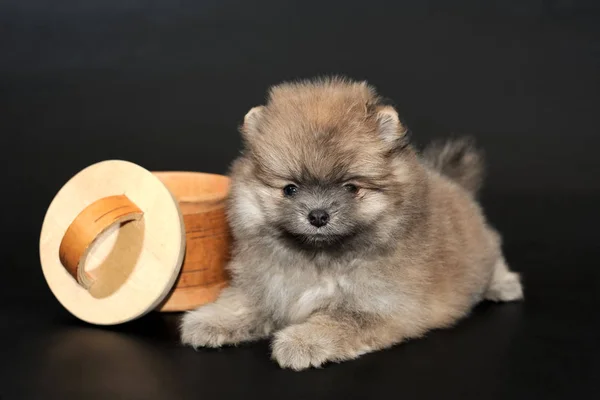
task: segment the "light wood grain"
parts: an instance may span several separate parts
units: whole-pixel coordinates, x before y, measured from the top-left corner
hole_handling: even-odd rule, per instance
[[[96,277],[93,271],[85,271],[85,260],[95,240],[113,226],[123,224],[127,222],[140,220],[143,215],[142,211],[124,195],[114,195],[97,200],[83,210],[75,219],[68,228],[60,244],[59,251],[59,259],[68,272],[88,291],[96,281]]]
[[[150,172],[130,162],[114,160],[92,165],[76,175],[61,188],[48,209],[40,238],[40,256],[44,275],[51,290],[64,307],[80,319],[95,324],[117,324],[137,318],[152,310],[167,312],[189,310],[215,300],[222,289],[228,285],[229,277],[225,268],[230,256],[230,230],[226,219],[225,204],[229,189],[229,178],[221,175],[190,172]]]
[[[225,203],[229,189],[229,178],[221,175],[191,172],[153,172],[176,197],[183,216],[186,234],[186,251],[183,265],[173,290],[158,309],[165,312],[190,310],[198,306],[215,300],[222,289],[228,285],[229,277],[225,268],[230,256],[230,245],[231,239],[225,211]]]
[[[88,167],[77,174],[64,185],[54,198],[47,211],[40,236],[40,259],[44,276],[51,290],[61,304],[76,317],[91,323],[103,325],[122,323],[137,318],[158,307],[172,289],[179,275],[185,251],[185,232],[183,218],[174,196],[157,177],[140,166],[126,161],[112,160],[98,163]],[[96,279],[88,290],[82,286],[64,266],[59,255],[60,244],[69,227],[81,212],[94,203],[109,196],[125,196],[142,211],[144,218],[124,224],[113,224],[95,239],[85,259],[84,271]]]

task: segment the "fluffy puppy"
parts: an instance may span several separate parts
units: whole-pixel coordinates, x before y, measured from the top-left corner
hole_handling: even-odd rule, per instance
[[[194,347],[216,347],[272,337],[272,357],[283,367],[299,370],[354,358],[420,336],[432,329],[449,327],[468,314],[474,305],[483,300],[511,301],[523,298],[519,274],[510,271],[501,252],[500,235],[488,225],[476,198],[482,175],[481,156],[466,140],[436,143],[419,155],[408,141],[407,131],[393,108],[384,104],[373,88],[365,83],[333,78],[282,84],[271,88],[266,104],[248,111],[241,129],[245,149],[230,169],[232,182],[228,211],[234,242],[232,259],[228,267],[233,280],[216,301],[185,314],[181,324],[181,341]]]

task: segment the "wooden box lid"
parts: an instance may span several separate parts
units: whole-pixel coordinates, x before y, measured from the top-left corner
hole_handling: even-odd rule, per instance
[[[39,247],[42,270],[50,289],[61,304],[76,317],[93,324],[108,325],[126,322],[137,318],[156,308],[172,289],[181,268],[186,244],[183,218],[176,199],[161,181],[149,171],[133,163],[119,160],[109,160],[92,165],[79,172],[62,187],[49,206],[42,225]]]

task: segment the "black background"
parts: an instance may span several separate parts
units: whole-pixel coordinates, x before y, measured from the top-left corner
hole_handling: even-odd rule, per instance
[[[597,398],[600,360],[597,290],[600,286],[598,232],[600,189],[599,131],[596,111],[600,103],[600,5],[594,0],[450,1],[167,1],[88,0],[84,1],[0,1],[0,149],[1,153],[3,253],[0,283],[0,398],[83,398],[166,399],[247,397],[310,398]],[[287,79],[312,77],[321,74],[341,74],[370,81],[383,95],[392,99],[420,147],[434,137],[463,134],[473,135],[488,153],[488,177],[482,200],[492,223],[504,234],[508,263],[524,275],[526,300],[523,304],[483,305],[457,327],[348,363],[302,373],[283,371],[270,361],[266,341],[234,349],[195,352],[177,345],[176,317],[152,314],[124,326],[104,328],[89,327],[64,311],[48,290],[39,266],[38,241],[44,214],[54,195],[72,175],[94,162],[115,158],[130,160],[150,170],[189,170],[224,173],[241,148],[237,127],[248,109],[263,102],[268,86]]]

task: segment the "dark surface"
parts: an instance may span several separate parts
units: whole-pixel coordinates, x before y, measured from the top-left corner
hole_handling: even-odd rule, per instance
[[[4,230],[0,312],[0,399],[75,399],[300,398],[389,398],[566,399],[599,398],[600,356],[598,314],[600,281],[598,233],[600,189],[598,109],[600,97],[600,10],[596,1],[532,0],[495,2],[467,1],[324,2],[176,1],[0,2],[0,161],[3,171],[2,214]],[[385,96],[393,99],[419,145],[438,135],[467,134],[474,136],[488,153],[489,171],[483,201],[492,223],[504,234],[508,262],[525,276],[525,303],[481,306],[455,328],[347,363],[301,373],[280,370],[269,358],[268,343],[263,342],[234,349],[195,352],[177,345],[177,317],[153,314],[124,326],[105,328],[89,327],[64,311],[49,291],[41,274],[37,246],[44,211],[59,188],[76,172],[94,162],[110,158],[128,159],[152,170],[193,170],[224,173],[240,148],[236,127],[248,109],[262,102],[267,87],[284,79],[313,76],[322,73],[338,73],[372,81]]]

